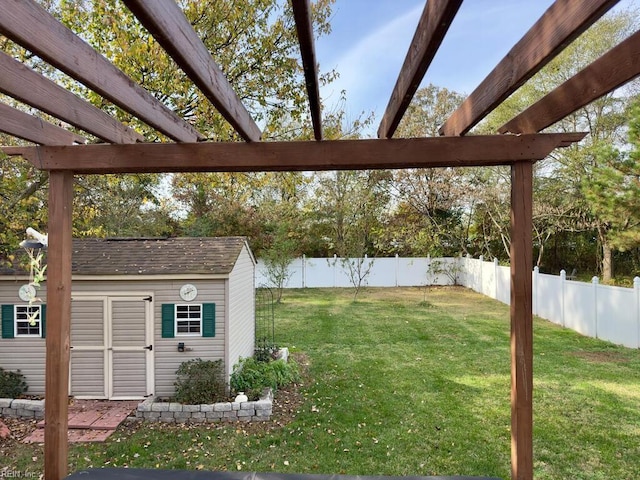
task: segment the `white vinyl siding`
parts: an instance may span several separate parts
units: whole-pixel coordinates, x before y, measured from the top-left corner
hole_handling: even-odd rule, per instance
[[[216,314],[215,337],[208,338],[202,337],[162,338],[161,329],[161,309],[163,304],[171,303],[176,304],[184,303],[179,296],[179,289],[187,280],[149,280],[148,278],[142,281],[74,281],[73,290],[79,294],[98,293],[121,292],[125,291],[131,294],[139,291],[146,295],[153,291],[152,299],[154,322],[154,341],[153,345],[155,376],[155,389],[153,393],[157,396],[173,396],[175,389],[176,371],[182,362],[198,358],[213,360],[224,359],[225,318],[227,314],[224,293],[226,279],[204,279],[191,278],[187,281],[197,286],[198,295],[195,301],[199,303],[216,303]],[[177,351],[178,342],[184,342],[187,349],[184,353]]]
[[[10,371],[18,371],[25,376],[28,386],[28,394],[39,395],[44,394],[45,384],[45,339],[37,336],[28,336],[28,337],[0,339],[0,367]],[[23,281],[0,281],[0,305],[10,305],[23,304],[18,295],[18,290]],[[41,287],[38,291],[38,295],[44,305],[46,302],[46,289]]]
[[[232,373],[233,366],[242,358],[250,357],[254,354],[255,342],[255,290],[254,286],[255,266],[254,260],[247,248],[243,248],[230,275],[229,282],[229,339],[229,360],[226,366],[228,376]]]

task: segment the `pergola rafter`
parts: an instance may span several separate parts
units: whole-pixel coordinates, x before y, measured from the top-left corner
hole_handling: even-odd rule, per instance
[[[0,102],[0,131],[19,138],[35,143],[45,145],[70,145],[75,142],[80,143],[86,143],[86,138],[50,123],[38,117],[34,116]]]
[[[565,48],[570,42],[576,38],[620,0],[556,0],[554,3],[468,97],[440,128],[440,135],[463,135],[467,132]]]
[[[144,141],[144,137],[94,106],[4,53],[0,50],[0,92],[40,110],[69,124],[84,130],[107,142],[116,143],[131,143]],[[36,142],[45,144],[48,142]]]
[[[3,0],[0,18],[0,33],[43,59],[47,62],[88,87],[124,110],[137,117],[175,141],[188,142],[203,140],[204,136],[140,86],[74,33],[33,0],[17,1]],[[32,32],[39,32],[35,36]]]
[[[297,33],[299,41],[307,91],[315,140],[322,140],[321,107],[318,78],[318,68],[316,60],[311,12],[309,0],[292,0],[292,4]]]
[[[67,400],[71,282],[71,217],[73,176],[78,173],[98,174],[132,172],[317,170],[506,165],[512,166],[511,250],[512,480],[533,480],[532,398],[533,370],[531,291],[533,163],[556,149],[582,140],[584,133],[544,134],[535,133],[637,75],[638,38],[636,34],[501,129],[525,135],[464,136],[468,131],[618,1],[614,0],[557,0],[440,129],[441,137],[416,139],[391,139],[463,0],[428,0],[378,131],[378,140],[322,141],[321,108],[309,0],[292,0],[316,142],[258,142],[261,133],[176,4],[171,0],[148,1],[124,0],[130,9],[247,142],[205,142],[204,136],[137,84],[32,0],[0,0],[0,32],[178,143],[143,143],[141,136],[113,119],[108,120],[68,92],[26,68],[15,66],[16,61],[0,54],[0,67],[11,74],[0,80],[0,91],[112,144],[102,145],[70,145],[75,142],[84,143],[85,138],[5,105],[0,105],[0,130],[43,146],[31,147],[0,147],[7,155],[21,155],[37,168],[50,171],[49,202],[48,329],[46,341],[45,479],[59,480],[67,474]],[[20,83],[37,86],[31,93]]]
[[[378,138],[388,138],[392,137],[442,42],[450,26],[462,3],[462,0],[444,0],[439,2],[427,1],[413,38],[378,130]]]
[[[541,131],[586,105],[620,87],[640,75],[640,32],[637,32],[625,40],[521,113],[499,128],[499,133],[533,133]]]
[[[261,136],[260,130],[238,97],[222,72],[178,5],[172,0],[155,0],[151,2],[143,0],[123,0],[127,6],[187,75],[242,137],[248,141],[259,141]]]

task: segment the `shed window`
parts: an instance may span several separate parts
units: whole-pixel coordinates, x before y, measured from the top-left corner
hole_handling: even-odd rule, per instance
[[[161,332],[162,338],[173,338],[176,336],[192,336],[215,337],[215,313],[216,305],[213,303],[206,303],[202,304],[162,304],[161,311]]]
[[[41,327],[41,305],[15,305],[15,337],[35,336],[40,337],[42,336]]]
[[[184,335],[201,335],[202,329],[202,304],[185,304],[183,305],[176,305],[175,316],[176,327],[175,331],[177,336]]]

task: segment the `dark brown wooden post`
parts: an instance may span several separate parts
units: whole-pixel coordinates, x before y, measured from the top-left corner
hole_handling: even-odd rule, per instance
[[[533,381],[532,324],[532,239],[533,162],[519,162],[511,166],[511,179],[512,183],[511,202],[511,303],[510,311],[511,325],[511,434],[512,480],[533,480],[533,429],[532,400]]]
[[[51,171],[49,181],[49,206],[47,268],[47,320],[46,343],[45,423],[45,461],[44,468],[46,480],[59,480],[67,477],[68,465],[68,447],[67,430],[70,341],[71,295],[72,218],[73,171]]]

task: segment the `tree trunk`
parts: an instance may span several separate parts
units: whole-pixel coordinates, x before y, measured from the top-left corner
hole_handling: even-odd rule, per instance
[[[603,283],[611,281],[613,277],[613,268],[612,251],[611,246],[607,240],[603,240],[602,247],[603,258],[602,259],[602,265]]]

